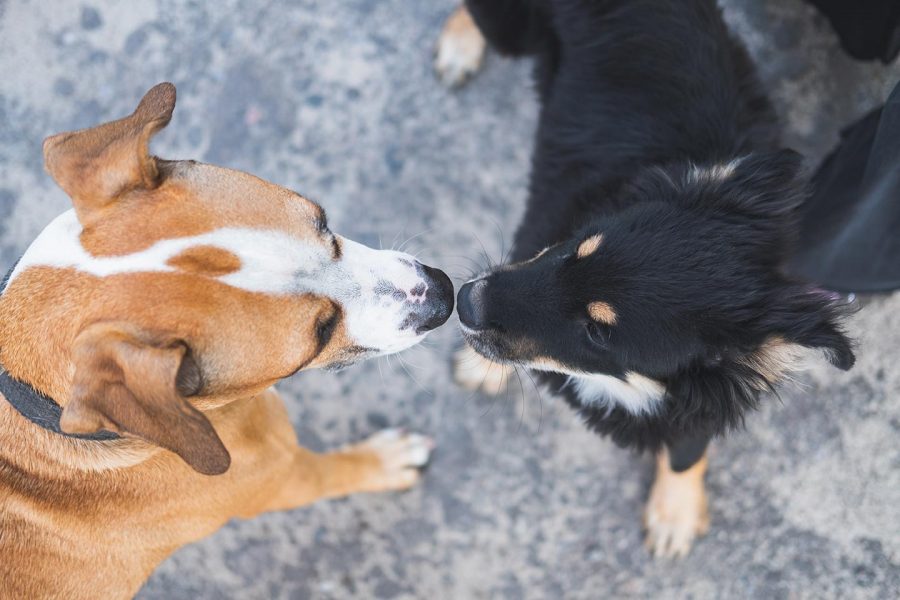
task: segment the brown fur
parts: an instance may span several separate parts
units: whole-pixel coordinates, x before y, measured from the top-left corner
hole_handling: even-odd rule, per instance
[[[576,253],[578,258],[584,258],[594,253],[600,246],[603,240],[603,234],[596,234],[582,241],[578,247]]]
[[[446,85],[455,86],[462,84],[467,78],[479,70],[486,50],[486,41],[465,6],[459,6],[446,21],[436,48],[435,68],[439,76]]]
[[[780,336],[772,336],[764,341],[758,350],[744,358],[744,363],[762,375],[770,385],[790,378],[790,372],[798,369],[801,362],[802,347],[790,343]],[[764,387],[760,389],[768,389]]]
[[[239,258],[229,251],[219,248],[207,246],[189,248],[167,261],[168,265],[183,271],[210,276],[221,276],[238,271],[241,267],[241,262]]]
[[[709,529],[709,520],[704,478],[708,464],[706,454],[686,471],[676,472],[672,470],[667,450],[663,450],[657,457],[657,472],[644,513],[644,523],[647,530],[646,544],[654,555],[666,557],[686,556],[696,536],[703,536]]]
[[[341,310],[331,299],[311,296],[279,296],[243,291],[196,273],[225,273],[240,267],[236,257],[220,250],[198,248],[173,258],[177,273],[127,273],[100,278],[68,268],[33,266],[17,276],[0,299],[0,361],[10,374],[57,400],[63,406],[62,429],[69,432],[118,431],[123,438],[110,441],[85,441],[54,434],[23,418],[7,401],[0,401],[0,598],[121,598],[133,595],[159,562],[180,546],[209,535],[231,518],[302,506],[315,500],[357,492],[408,488],[419,476],[408,460],[408,437],[379,438],[329,454],[315,454],[299,446],[282,401],[269,386],[298,367],[329,365],[352,346],[340,322],[325,347],[317,346],[315,331],[320,319]],[[85,131],[56,135],[45,142],[46,169],[71,197],[84,230],[80,240],[87,251],[99,256],[134,252],[163,239],[202,233],[224,225],[275,229],[318,240],[321,208],[297,194],[243,173],[195,163],[161,161],[147,154],[148,138],[168,122],[174,105],[174,86],[162,84],[150,91],[132,116]]]
[[[599,301],[589,303],[588,308],[588,312],[591,318],[595,321],[609,325],[614,325],[617,321],[617,315],[612,306],[605,302]]]

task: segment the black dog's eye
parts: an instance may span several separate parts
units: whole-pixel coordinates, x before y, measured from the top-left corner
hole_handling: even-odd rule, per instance
[[[592,343],[600,347],[604,348],[608,345],[609,339],[609,328],[602,324],[592,321],[588,321],[585,326],[586,332],[588,337]]]

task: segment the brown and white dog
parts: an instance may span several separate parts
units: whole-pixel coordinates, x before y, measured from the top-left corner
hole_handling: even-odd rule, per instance
[[[169,122],[175,103],[175,87],[165,82],[151,89],[131,116],[90,129],[53,136],[44,143],[46,169],[73,201],[74,209],[57,217],[30,246],[8,277],[0,301],[0,379],[5,400],[0,400],[0,598],[105,598],[133,596],[154,568],[176,548],[212,533],[231,518],[302,506],[315,500],[358,492],[404,489],[413,485],[433,446],[426,437],[387,430],[361,444],[318,455],[299,446],[281,399],[270,386],[300,369],[339,366],[410,347],[446,320],[452,310],[453,290],[447,275],[399,252],[373,250],[331,233],[321,207],[296,193],[243,173],[192,161],[164,161],[148,154],[148,139]]]

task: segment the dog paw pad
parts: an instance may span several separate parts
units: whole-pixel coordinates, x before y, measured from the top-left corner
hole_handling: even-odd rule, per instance
[[[398,429],[386,429],[377,433],[362,443],[359,448],[376,456],[379,462],[376,488],[385,490],[392,489],[397,490],[410,488],[420,479],[420,469],[428,463],[435,444],[432,438]]]
[[[646,530],[646,546],[654,557],[663,558],[681,558],[688,554],[695,539],[705,534],[709,528],[709,521],[706,498],[702,483],[687,479],[679,481],[678,474],[662,479],[658,479],[651,492],[644,515],[644,523]]]

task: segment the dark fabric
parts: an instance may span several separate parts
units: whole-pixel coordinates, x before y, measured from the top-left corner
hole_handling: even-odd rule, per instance
[[[886,64],[892,61],[900,50],[900,0],[807,0],[827,17],[840,39],[843,47],[853,57],[862,60],[879,59]]]
[[[0,392],[15,409],[27,419],[45,429],[64,436],[79,439],[98,441],[118,439],[120,435],[107,431],[101,431],[89,435],[69,434],[60,430],[60,419],[62,412],[62,408],[50,398],[40,393],[28,384],[17,380],[12,377],[0,366]],[[4,292],[17,261],[0,282],[0,296]]]
[[[881,292],[900,288],[900,84],[893,91],[884,106],[871,112],[843,131],[841,143],[823,162],[813,177],[813,194],[805,205],[798,251],[790,266],[791,272],[835,290],[849,292]]]
[[[709,436],[701,435],[681,439],[676,443],[668,445],[670,466],[673,471],[677,473],[685,471],[695,465],[703,456],[710,440]]]

